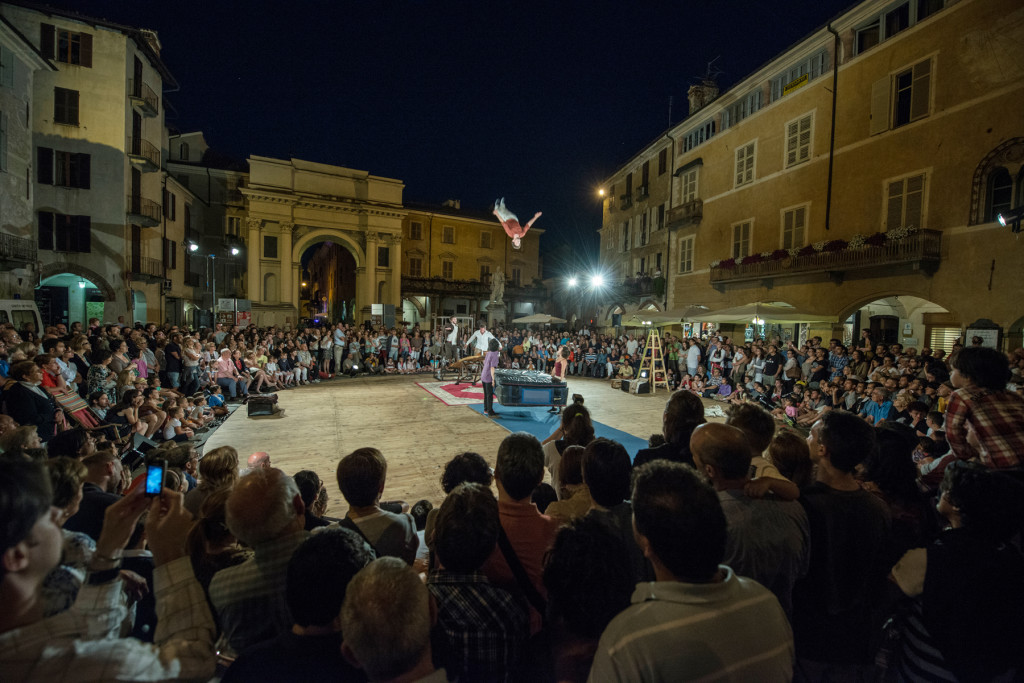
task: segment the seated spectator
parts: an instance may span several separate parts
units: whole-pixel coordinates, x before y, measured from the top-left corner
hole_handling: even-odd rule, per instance
[[[894,411],[893,403],[889,398],[889,394],[888,390],[880,386],[876,386],[870,393],[870,400],[864,404],[860,411],[860,415],[870,424],[876,425],[880,424],[886,420],[891,419]]]
[[[312,536],[296,549],[288,564],[286,590],[287,603],[294,622],[292,628],[269,640],[249,648],[230,666],[222,679],[224,683],[253,681],[290,683],[297,681],[366,681],[366,675],[346,660],[341,653],[342,636],[339,617],[349,583],[358,571],[375,559],[372,550],[354,531],[341,528],[333,528]]]
[[[341,524],[363,536],[379,557],[388,556],[399,557],[411,565],[415,560],[419,542],[414,522],[410,515],[385,511],[379,505],[386,481],[387,463],[380,451],[374,448],[360,448],[346,456],[339,462],[337,469],[337,480],[341,493],[350,507]]]
[[[24,426],[16,426],[4,432],[0,439],[0,449],[4,452],[9,452],[21,450],[41,448],[42,444],[38,430],[34,425],[28,425]]]
[[[945,416],[946,437],[954,453],[961,459],[977,458],[985,466],[997,469],[1019,467],[1024,463],[1024,398],[1006,388],[1011,375],[1006,356],[998,351],[984,347],[969,347],[962,350],[953,361],[953,372],[950,380],[955,388],[950,397]]]
[[[63,456],[80,459],[90,456],[97,451],[97,442],[92,433],[80,427],[76,427],[59,433],[48,443],[47,449],[51,457],[59,457]]]
[[[341,624],[343,636],[342,653],[349,662],[363,670],[370,681],[432,681],[436,683],[448,680],[444,670],[436,672],[432,663],[431,632],[433,619],[428,589],[413,570],[399,558],[383,557],[372,562],[358,572],[348,585],[341,613]]]
[[[559,475],[558,479],[561,487],[560,499],[548,506],[544,514],[549,516],[563,524],[587,514],[593,503],[589,489],[583,479],[582,466],[584,446],[567,446],[563,452],[558,464]]]
[[[225,638],[237,654],[251,646],[276,636],[292,627],[284,594],[286,568],[293,552],[309,535],[304,530],[304,505],[294,480],[279,470],[271,468],[254,471],[241,479],[232,489],[226,504],[226,522],[228,530],[240,541],[253,549],[255,557],[239,565],[217,572],[210,583],[209,594],[218,616]]]
[[[222,446],[208,452],[198,463],[199,480],[197,486],[187,493],[185,497],[185,508],[195,516],[198,515],[203,502],[213,491],[223,488],[231,488],[238,481],[239,475],[237,450],[230,446]]]
[[[65,528],[70,531],[82,532],[97,541],[103,527],[106,510],[121,499],[120,493],[126,488],[128,474],[121,461],[114,452],[108,450],[93,454],[82,461],[88,471],[84,479],[83,496],[78,511],[65,522]]]
[[[8,680],[122,680],[139,678],[142,671],[149,680],[205,680],[214,674],[214,622],[182,552],[184,535],[191,519],[181,508],[181,495],[167,492],[152,501],[138,492],[121,500],[112,508],[87,569],[87,576],[72,609],[47,619],[38,607],[42,582],[60,560],[62,536],[53,519],[52,494],[43,466],[34,463],[10,461],[0,471],[0,519],[5,520],[0,532],[0,548],[5,559],[0,577],[0,595],[4,595],[4,609],[0,611],[0,669]],[[159,621],[154,644],[118,637],[125,611],[120,602],[119,555],[142,512],[148,509],[146,528],[155,564],[154,589],[158,611],[167,617]]]
[[[1019,617],[1024,608],[1024,588],[1018,578],[1024,574],[1024,558],[1011,539],[1020,532],[1024,511],[1024,486],[1007,475],[975,463],[956,462],[946,470],[937,509],[950,524],[930,546],[909,550],[892,570],[892,576],[902,592],[911,599],[907,616],[899,622],[902,634],[896,668],[903,680],[949,680],[972,681],[1017,680],[1024,668],[1019,647],[1024,634],[1024,622]]]
[[[475,452],[465,452],[456,455],[446,464],[441,476],[440,483],[443,492],[447,495],[457,486],[462,483],[477,483],[490,488],[493,481],[493,476],[491,468],[484,458]],[[424,537],[429,547],[433,547],[433,532],[435,520],[439,511],[436,507],[427,513],[424,529]]]
[[[295,482],[299,489],[304,504],[306,508],[305,517],[305,530],[310,531],[319,527],[327,526],[331,523],[314,514],[314,507],[321,491],[324,487],[324,483],[313,470],[302,470],[294,475]]]
[[[780,474],[794,483],[801,491],[813,483],[813,465],[810,459],[809,451],[806,439],[795,432],[784,428],[778,431],[772,439],[766,452],[765,458],[779,470]]]
[[[763,457],[775,432],[776,425],[769,412],[754,403],[730,407],[726,419],[726,424],[738,428],[744,433],[751,454],[750,469],[750,480],[745,488],[747,496],[762,497],[771,493],[785,500],[795,500],[799,495],[799,488],[789,480],[771,463]]]
[[[58,420],[63,421],[63,413],[51,395],[40,387],[42,379],[42,370],[33,361],[22,361],[12,365],[8,374],[13,382],[11,386],[3,391],[4,412],[21,425],[32,425],[36,427],[41,441],[45,443],[52,439],[56,432]]]
[[[591,681],[658,681],[721,678],[736,680],[791,681],[793,672],[793,639],[785,614],[773,593],[753,581],[739,576],[721,562],[727,543],[727,524],[715,492],[701,480],[692,468],[676,463],[655,461],[637,469],[632,494],[637,540],[654,567],[657,581],[636,586],[631,606],[614,618],[601,636],[591,673]]]
[[[886,562],[890,545],[891,521],[888,509],[881,500],[861,488],[853,473],[875,447],[874,431],[869,424],[855,415],[841,411],[830,411],[812,427],[808,440],[811,460],[816,466],[816,483],[803,491],[800,500],[806,510],[811,530],[811,561],[807,575],[794,586],[794,627],[800,680],[822,680],[825,671],[846,677],[865,675],[870,666],[872,635],[880,625],[873,618],[885,591]]]
[[[633,464],[635,468],[656,459],[664,459],[685,464],[694,464],[689,449],[689,438],[695,428],[705,422],[703,403],[695,393],[679,391],[671,395],[667,402],[663,415],[663,433],[667,444],[654,448],[643,449],[637,452]]]
[[[49,573],[44,580],[41,594],[44,616],[48,617],[69,609],[73,604],[85,578],[87,566],[95,550],[95,541],[83,533],[61,530],[63,540],[60,564]],[[79,460],[68,457],[51,457],[46,463],[53,495],[53,507],[60,510],[53,523],[62,528],[67,519],[76,513],[82,499],[82,487],[88,470]]]
[[[630,604],[630,597],[636,584],[626,548],[621,538],[598,517],[590,516],[577,520],[560,530],[545,563],[544,582],[550,599],[549,616],[549,634],[555,680],[581,683],[587,680],[600,636],[612,619]]]
[[[775,500],[749,497],[744,490],[750,482],[751,452],[745,432],[735,427],[719,424],[707,424],[699,427],[692,434],[690,447],[698,469],[707,475],[716,491],[727,522],[727,541],[723,562],[739,575],[753,579],[773,592],[788,616],[792,610],[792,591],[794,583],[807,573],[810,547],[807,516],[800,504],[792,500]]]
[[[446,671],[462,679],[474,681],[505,680],[518,664],[529,633],[529,623],[526,602],[491,584],[480,568],[495,549],[500,527],[498,504],[490,490],[478,484],[465,483],[458,486],[446,497],[437,516],[435,532],[435,548],[441,568],[430,572],[426,583],[437,604],[437,626],[442,636],[437,656],[443,661]]]
[[[594,429],[589,411],[583,404],[585,399],[579,394],[573,394],[572,398],[573,402],[562,411],[559,428],[543,442],[544,464],[551,475],[551,484],[560,499],[562,494],[559,476],[559,461],[566,447],[574,445],[584,447],[594,438]]]
[[[210,583],[216,573],[229,567],[233,567],[252,558],[253,554],[251,550],[243,549],[226,525],[226,504],[232,489],[222,486],[210,492],[204,499],[198,513],[197,518],[186,539],[186,548],[196,577],[204,591],[208,595]]]
[[[494,584],[523,596],[531,602],[531,634],[538,632],[541,628],[546,599],[542,581],[543,558],[552,543],[559,523],[540,513],[530,499],[533,491],[543,478],[544,467],[542,447],[536,438],[526,432],[517,432],[506,437],[499,446],[494,475],[497,484],[499,512],[503,534],[508,538],[507,552],[500,543],[481,570]],[[512,569],[513,564],[521,565],[522,572]]]
[[[554,488],[546,482],[541,482],[534,490],[531,495],[531,501],[536,505],[538,510],[541,514],[545,514],[548,507],[558,499]]]

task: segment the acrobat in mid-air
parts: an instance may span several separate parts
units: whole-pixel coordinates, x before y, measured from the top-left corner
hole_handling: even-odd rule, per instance
[[[516,215],[507,209],[504,204],[504,198],[495,202],[493,213],[499,220],[508,236],[512,238],[512,244],[515,249],[521,249],[521,240],[534,223],[543,213],[537,212],[534,216],[525,226],[521,226]]]

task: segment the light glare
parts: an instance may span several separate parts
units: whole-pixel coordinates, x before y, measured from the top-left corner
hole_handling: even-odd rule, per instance
[[[603,276],[599,274],[596,274],[591,277],[591,285],[594,287],[602,287],[604,284],[604,280]]]
[[[576,287],[578,283],[578,279],[575,277],[570,277],[567,283],[569,287]]]

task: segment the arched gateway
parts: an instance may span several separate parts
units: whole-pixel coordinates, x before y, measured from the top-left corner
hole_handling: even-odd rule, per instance
[[[255,325],[295,324],[306,315],[307,288],[303,288],[303,255],[311,246],[325,242],[337,243],[350,253],[354,261],[355,309],[349,316],[358,323],[369,317],[371,304],[380,303],[401,307],[401,225],[406,213],[402,206],[403,183],[397,180],[372,176],[368,172],[293,159],[289,160],[249,157],[250,175],[248,187],[240,189],[250,203],[246,240],[248,249],[247,290],[253,305],[253,321]],[[268,275],[273,275],[274,291],[264,291]]]

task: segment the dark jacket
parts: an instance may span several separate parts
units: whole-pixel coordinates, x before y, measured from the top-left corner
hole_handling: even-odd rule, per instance
[[[47,394],[44,396],[27,388],[19,382],[15,384],[3,394],[3,399],[6,413],[21,425],[36,425],[41,441],[47,442],[54,436],[56,427],[55,416],[58,407],[54,399]]]

